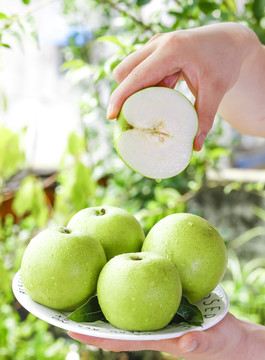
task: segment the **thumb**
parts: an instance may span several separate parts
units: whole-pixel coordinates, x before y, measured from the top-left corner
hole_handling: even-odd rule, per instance
[[[195,151],[199,151],[202,147],[205,139],[212,127],[216,114],[222,98],[221,94],[218,95],[217,91],[211,87],[199,91],[194,106],[198,116],[199,125],[198,126],[198,130],[195,138],[193,147]]]
[[[211,347],[211,351],[213,350],[211,346],[213,345],[212,343],[209,347],[209,338],[202,332],[191,332],[181,337],[178,342],[178,348],[179,352],[183,354],[187,354],[189,353],[192,359],[192,355],[196,357],[198,354],[207,353],[207,352]]]

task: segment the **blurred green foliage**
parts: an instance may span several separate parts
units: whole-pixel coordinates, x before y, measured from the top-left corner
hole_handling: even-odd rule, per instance
[[[160,358],[165,355],[143,352],[136,354],[116,354],[88,348],[69,339],[63,331],[54,328],[26,312],[14,298],[11,288],[12,278],[19,268],[23,253],[30,239],[45,226],[56,224],[65,225],[74,212],[86,207],[107,204],[123,207],[138,217],[146,232],[159,220],[168,214],[185,211],[188,201],[210,185],[206,176],[206,169],[215,167],[222,156],[229,156],[233,143],[227,150],[220,146],[222,135],[222,123],[218,120],[202,151],[194,153],[189,167],[177,177],[159,182],[140,176],[125,166],[114,150],[112,139],[113,123],[106,121],[106,108],[109,96],[116,86],[111,73],[119,62],[157,33],[200,26],[214,22],[231,21],[241,22],[253,29],[265,44],[265,12],[264,0],[249,0],[240,9],[234,0],[182,0],[176,1],[128,0],[121,2],[117,0],[63,0],[64,16],[69,25],[80,25],[92,31],[93,35],[81,46],[73,39],[62,49],[63,63],[61,70],[80,94],[79,104],[82,132],[70,134],[67,147],[58,172],[53,210],[47,205],[43,183],[37,176],[31,175],[24,179],[14,198],[13,211],[16,216],[8,215],[0,223],[0,358],[5,360],[52,359],[71,359],[69,354],[79,354],[79,359],[127,358]],[[264,305],[265,273],[264,260],[258,258],[247,262],[237,257],[236,249],[252,239],[255,234],[265,230],[262,224],[262,230],[256,230],[231,243],[227,276],[223,282],[231,302],[231,312],[265,325]],[[0,131],[0,186],[1,194],[7,179],[23,166],[24,154],[21,148],[22,134],[15,134],[1,126]],[[7,15],[0,12],[0,46],[7,49],[11,46],[6,41],[7,35],[15,37],[22,46],[25,33],[37,38],[30,6],[35,2],[22,0],[28,10],[22,15]],[[259,183],[255,188],[251,185],[244,191],[264,192],[264,184]],[[226,192],[240,189],[240,184],[234,183],[226,186]]]
[[[0,128],[0,155],[1,153],[0,160],[0,193],[5,184],[5,182],[21,168],[24,166],[25,156],[24,152],[21,138],[22,136],[14,133],[10,130],[2,125]]]

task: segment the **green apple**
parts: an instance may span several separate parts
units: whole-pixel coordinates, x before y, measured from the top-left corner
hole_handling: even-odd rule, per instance
[[[44,230],[31,240],[24,253],[21,266],[21,271],[22,281],[31,299],[41,304],[54,309],[65,311],[71,311],[82,305],[96,290],[98,276],[106,261],[105,253],[99,241],[94,238],[89,234],[78,230],[74,231],[64,227],[55,227]]]
[[[105,251],[107,259],[108,260],[119,254],[140,251],[145,237],[144,232],[140,224],[136,218],[124,209],[112,206],[101,206],[97,207],[92,207],[84,209],[75,214],[70,220],[68,224],[69,228],[83,230],[88,232],[100,241]]]
[[[114,144],[117,151],[124,162],[131,168],[138,173],[146,177],[157,179],[161,179],[173,177],[185,169],[189,164],[192,153],[193,143],[198,127],[198,120],[196,112],[192,104],[184,95],[177,91],[172,89],[161,87],[149,87],[133,94],[125,101],[115,124],[114,135]]]
[[[141,253],[130,253],[118,255],[109,261],[104,267],[99,276],[97,288],[97,294],[100,307],[107,320],[113,325],[126,330],[139,331],[151,331],[160,329],[166,326],[171,320],[177,311],[181,300],[182,290],[180,278],[177,269],[171,262],[156,254],[140,252]]]
[[[225,243],[216,229],[206,220],[198,216],[186,213],[176,213],[168,216],[157,222],[147,235],[141,251],[150,251],[159,254],[172,261],[178,269],[181,278],[183,290],[183,295],[187,297],[190,302],[194,303],[208,295],[218,284],[221,280],[226,269],[227,261],[227,255]]]

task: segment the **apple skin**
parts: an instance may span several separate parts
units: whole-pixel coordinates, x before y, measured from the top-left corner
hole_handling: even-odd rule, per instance
[[[100,242],[87,233],[79,230],[75,231],[62,227],[55,227],[44,230],[31,240],[24,253],[21,266],[21,271],[22,281],[31,299],[43,305],[57,310],[68,311],[72,311],[83,304],[96,291],[97,281],[100,272],[106,262],[106,257]]]
[[[202,299],[214,290],[221,280],[225,272],[227,263],[227,253],[225,244],[222,238],[216,229],[206,220],[198,216],[186,213],[178,213],[167,216],[154,225],[154,226],[147,235],[141,251],[150,251],[161,255],[173,262],[178,269],[181,278],[183,290],[183,295],[187,297],[190,302],[194,303]]]
[[[107,259],[108,260],[119,254],[140,251],[145,237],[144,231],[136,218],[124,209],[112,206],[104,206],[92,207],[84,209],[75,214],[69,221],[68,226],[73,229],[85,230],[98,239],[104,248]]]
[[[107,320],[114,326],[125,330],[138,331],[152,331],[160,329],[166,326],[171,320],[177,311],[181,300],[182,292],[180,277],[176,268],[171,262],[156,254],[140,252],[138,253],[130,253],[118,255],[109,261],[104,267],[99,276],[97,288],[97,294],[100,307]]]

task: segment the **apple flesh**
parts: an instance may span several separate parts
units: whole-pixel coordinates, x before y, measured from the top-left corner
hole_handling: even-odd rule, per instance
[[[141,253],[131,253],[118,255],[112,259],[106,264],[101,272],[98,280],[97,291],[98,301],[104,315],[111,324],[122,329],[134,331],[151,331],[160,329],[166,326],[171,320],[177,311],[181,300],[182,290],[180,278],[177,269],[171,262],[156,254],[140,252]]]
[[[187,297],[190,302],[193,303],[198,301],[206,296],[214,290],[221,280],[225,272],[227,263],[227,253],[225,244],[221,236],[215,228],[206,220],[198,216],[186,213],[178,213],[167,216],[154,225],[154,226],[147,235],[143,245],[142,251],[150,251],[161,255],[173,262],[178,269],[181,278],[183,290],[183,295]]]
[[[189,163],[192,153],[194,139],[197,132],[198,124],[198,120],[196,112],[191,102],[182,94],[178,91],[162,87],[151,87],[142,90],[132,95],[126,100],[116,121],[114,132],[114,144],[117,151],[124,162],[131,168],[138,173],[146,177],[157,179],[161,179],[173,177],[185,169]]]
[[[73,229],[77,229],[86,231],[99,240],[105,251],[107,259],[108,260],[119,254],[140,251],[145,237],[144,231],[136,218],[124,209],[112,206],[101,206],[97,207],[92,207],[84,209],[75,214],[70,220],[67,226]]]
[[[68,228],[59,227],[45,229],[31,240],[24,253],[21,266],[21,271],[22,281],[31,299],[41,304],[54,309],[65,311],[71,311],[82,305],[96,291],[97,281],[100,272],[106,261],[105,253],[99,241],[94,238],[89,234],[81,231],[73,231]]]

